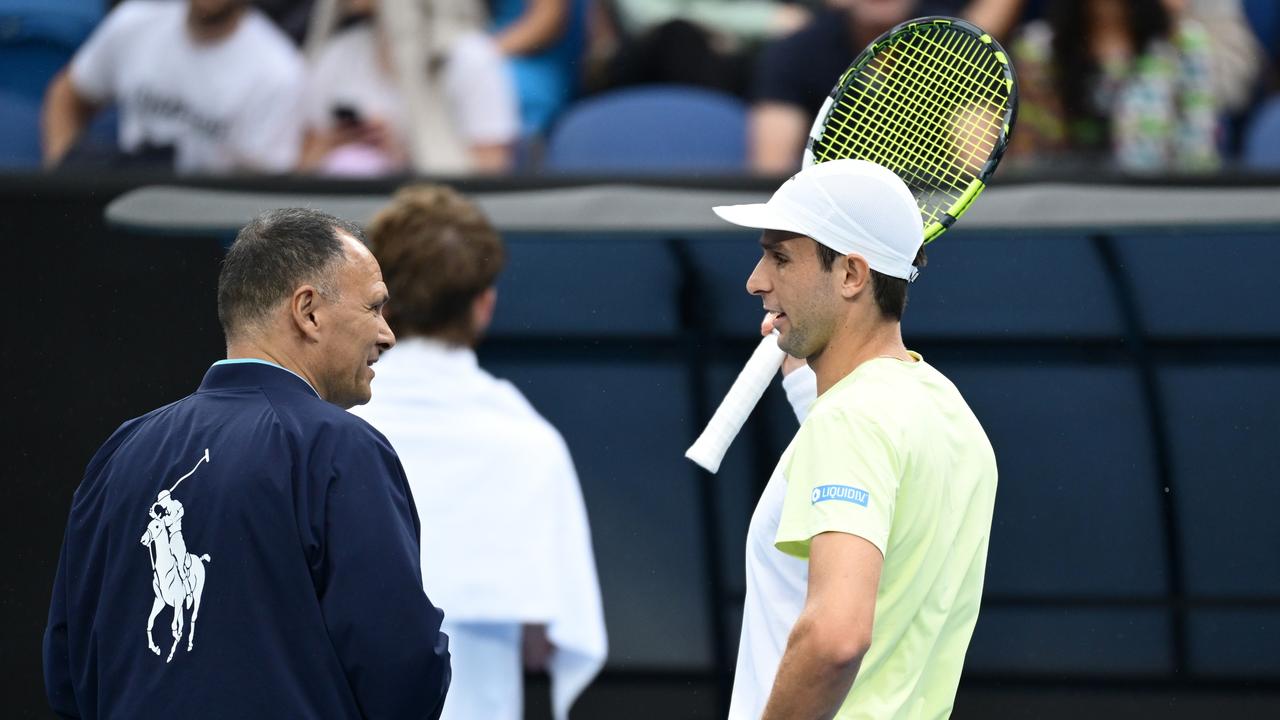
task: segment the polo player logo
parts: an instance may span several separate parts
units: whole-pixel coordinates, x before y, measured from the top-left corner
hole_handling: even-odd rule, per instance
[[[191,610],[190,628],[187,634],[189,652],[193,649],[195,625],[198,615],[205,582],[205,563],[211,560],[208,554],[194,556],[187,552],[181,524],[186,509],[172,494],[181,482],[194,474],[199,467],[211,459],[207,448],[190,472],[183,476],[168,490],[161,490],[156,500],[149,508],[150,521],[140,541],[148,550],[152,567],[152,587],[155,597],[146,628],[148,648],[157,656],[163,652],[153,641],[152,630],[155,618],[166,606],[174,608],[171,628],[173,643],[166,662],[171,662],[182,635],[184,626],[184,608]]]

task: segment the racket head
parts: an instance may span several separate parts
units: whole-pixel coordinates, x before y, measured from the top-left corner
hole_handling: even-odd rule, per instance
[[[839,79],[815,120],[804,153],[805,165],[847,158],[867,160],[888,167],[908,185],[921,212],[926,245],[947,230],[984,189],[1006,149],[1017,117],[1017,79],[1007,53],[991,36],[967,21],[943,16],[928,16],[901,23],[877,38],[853,62]]]

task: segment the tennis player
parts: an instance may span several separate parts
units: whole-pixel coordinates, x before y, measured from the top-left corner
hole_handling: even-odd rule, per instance
[[[805,169],[785,183],[766,204],[716,207],[716,214],[733,224],[762,230],[763,255],[747,282],[748,291],[761,297],[785,352],[808,361],[816,377],[817,397],[765,489],[750,524],[746,561],[747,591],[730,719],[937,718],[949,716],[979,608],[997,480],[995,456],[983,429],[953,384],[904,345],[900,328],[909,283],[923,262],[921,217],[909,190],[890,170],[862,160],[836,160]]]

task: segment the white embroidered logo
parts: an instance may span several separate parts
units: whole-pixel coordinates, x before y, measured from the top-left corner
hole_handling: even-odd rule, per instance
[[[200,465],[210,461],[209,449],[203,455],[192,469],[167,490],[161,490],[148,512],[152,518],[141,538],[141,544],[147,546],[152,566],[152,588],[155,598],[146,627],[148,648],[158,656],[163,651],[153,642],[152,629],[155,618],[165,606],[174,607],[171,629],[174,640],[166,662],[171,662],[183,632],[184,622],[183,606],[192,611],[188,636],[188,652],[193,649],[195,623],[198,616],[205,580],[205,563],[211,560],[208,554],[194,556],[187,552],[181,524],[185,510],[182,503],[171,495],[179,484],[196,472]]]

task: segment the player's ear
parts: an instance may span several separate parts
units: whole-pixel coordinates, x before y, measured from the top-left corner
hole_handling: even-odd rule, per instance
[[[851,300],[870,286],[870,269],[864,257],[856,253],[852,253],[839,258],[836,262],[834,270],[840,273],[840,288],[842,297]]]
[[[317,314],[323,302],[319,290],[312,285],[304,284],[296,289],[290,300],[290,316],[294,325],[302,335],[312,340],[319,340],[319,321]]]

